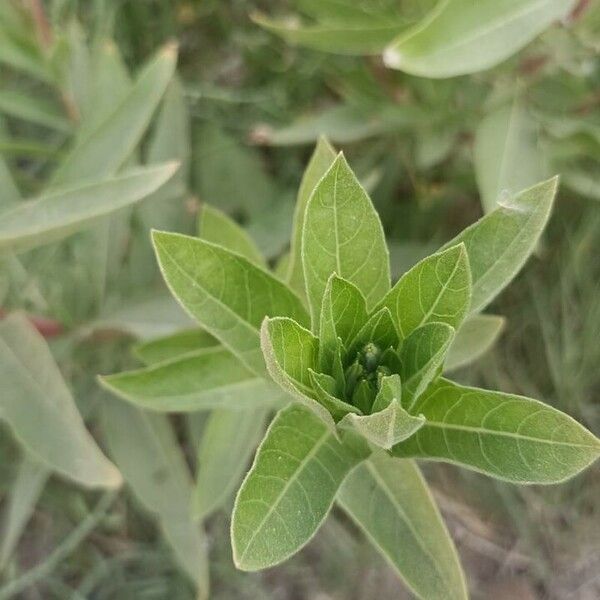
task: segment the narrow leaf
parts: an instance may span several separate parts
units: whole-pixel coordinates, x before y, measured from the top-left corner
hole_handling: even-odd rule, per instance
[[[548,221],[558,186],[558,178],[556,177],[523,191],[463,231],[444,247],[449,248],[462,242],[467,250],[472,277],[472,298],[470,310],[474,313],[481,310],[515,277],[535,248]]]
[[[170,163],[163,165],[132,169],[120,175],[107,179],[51,192],[37,199],[23,202],[0,214],[0,251],[23,251],[59,240],[87,226],[102,217],[141,200],[166,182],[173,174],[177,168],[177,164]]]
[[[308,410],[296,404],[283,410],[276,416],[259,448],[253,465],[240,488],[235,504],[232,522],[232,541],[234,562],[238,568],[248,571],[258,570],[278,564],[302,548],[314,535],[328,514],[340,485],[348,473],[361,459],[353,450],[339,442],[323,422]]]
[[[307,206],[302,239],[302,257],[308,298],[311,311],[313,326],[317,326],[325,288],[330,275],[334,273],[354,284],[365,296],[367,306],[371,307],[381,299],[390,288],[389,257],[380,220],[368,196],[354,175],[344,157],[341,153],[315,188]]]
[[[173,294],[187,311],[210,333],[235,354],[247,366],[262,377],[266,372],[259,341],[259,328],[265,316],[287,315],[302,323],[307,323],[308,317],[300,300],[284,284],[267,272],[239,255],[206,241],[176,234],[153,232],[153,240],[162,273]]]
[[[455,463],[503,480],[519,483],[532,483],[545,484],[561,482],[577,474],[600,456],[600,441],[582,426],[565,414],[540,402],[519,396],[460,386],[447,380],[439,379],[416,401],[413,411],[424,415],[428,421],[414,436],[393,449],[394,455],[404,457],[416,457]]]
[[[174,359],[207,348],[213,347],[218,345],[218,341],[212,336],[203,330],[195,329],[177,332],[173,334],[136,345],[133,349],[135,355],[147,365],[152,365]]]
[[[424,479],[413,461],[395,459],[378,452],[353,470],[342,485],[337,499],[343,508],[364,532],[415,595],[422,600],[467,600],[467,589],[457,553],[438,509]]]

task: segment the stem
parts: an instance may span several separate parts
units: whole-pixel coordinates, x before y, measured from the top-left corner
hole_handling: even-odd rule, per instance
[[[53,40],[52,30],[43,6],[40,0],[28,0],[29,9],[33,20],[40,43],[44,50],[49,50],[52,44]]]

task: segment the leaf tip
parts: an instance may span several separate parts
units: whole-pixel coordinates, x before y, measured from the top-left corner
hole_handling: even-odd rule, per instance
[[[388,46],[384,51],[382,57],[384,65],[389,68],[397,70],[401,69],[403,64],[402,55],[395,46]]]

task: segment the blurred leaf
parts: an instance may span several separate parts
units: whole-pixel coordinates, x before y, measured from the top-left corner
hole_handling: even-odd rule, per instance
[[[9,424],[17,439],[33,457],[52,469],[84,486],[93,487],[118,487],[121,483],[121,477],[115,466],[106,459],[87,430],[58,368],[43,338],[22,315],[14,314],[0,323],[0,379],[2,383],[2,395],[0,399],[0,417]]]
[[[166,182],[173,174],[177,168],[177,164],[170,163],[162,165],[133,169],[119,175],[102,181],[64,188],[46,194],[39,198],[18,204],[13,208],[0,214],[0,250],[23,251],[58,240],[86,226],[95,220],[143,198]]]
[[[77,139],[70,153],[53,176],[52,183],[54,187],[70,182],[101,176],[111,175],[123,165],[137,146],[148,125],[153,114],[161,99],[174,72],[177,55],[175,46],[167,45],[157,55],[142,71],[134,83],[131,89],[118,107],[91,131],[84,131],[84,135]]]
[[[257,376],[240,363],[238,359],[221,346],[200,349],[141,369],[101,377],[101,381],[105,387],[122,398],[145,409],[163,412],[184,412],[223,408],[236,409],[257,406],[272,405],[281,397],[281,393],[268,381]]]
[[[4,91],[0,91],[0,113],[63,132],[69,132],[72,126],[59,109],[53,104],[38,97],[33,96],[18,92]]]
[[[364,532],[415,595],[424,600],[467,600],[468,594],[458,555],[438,509],[424,479],[413,461],[395,459],[381,453],[373,455],[351,472],[340,489],[337,499],[343,508]]]
[[[244,229],[224,213],[210,205],[204,204],[201,208],[198,221],[198,236],[205,240],[222,246],[245,257],[250,261],[262,267],[266,267],[266,262],[256,245]]]
[[[160,338],[136,345],[133,352],[147,365],[152,365],[172,359],[203,349],[218,345],[218,341],[212,336],[203,330],[193,329],[179,332]]]
[[[476,132],[474,150],[475,172],[484,211],[488,213],[497,207],[497,203],[542,180],[546,174],[537,138],[536,125],[519,101],[515,101],[512,106],[503,107],[489,115],[480,123]]]
[[[483,309],[518,273],[535,248],[549,218],[558,185],[558,178],[555,177],[521,192],[463,231],[443,247],[448,248],[461,242],[465,244],[471,269],[473,292],[470,311],[475,313]]]
[[[198,587],[200,598],[208,598],[209,577],[204,534],[201,527],[193,522],[189,514],[189,505],[192,493],[192,483],[189,471],[174,432],[167,418],[160,415],[150,414],[121,402],[106,398],[102,404],[102,427],[109,451],[122,473],[128,486],[142,505],[157,516],[163,534],[172,547],[181,567]]]
[[[203,430],[203,435],[197,458],[198,468],[195,491],[193,497],[193,515],[197,518],[205,518],[229,499],[233,494],[248,466],[249,461],[264,432],[267,409],[234,411],[217,409],[212,411]]]
[[[475,361],[489,350],[500,336],[506,321],[504,317],[494,315],[478,314],[469,317],[459,329],[449,349],[444,368],[445,373],[468,365]]]
[[[7,499],[3,516],[2,539],[0,550],[0,573],[4,570],[17,545],[20,538],[35,508],[37,502],[45,484],[51,473],[51,469],[23,453],[18,467],[16,480],[12,484]]]
[[[419,23],[391,43],[384,53],[384,61],[388,67],[401,70],[414,75],[433,78],[451,77],[475,72],[493,67],[518,51],[551,25],[569,13],[574,0],[462,0],[440,0],[437,6]]]

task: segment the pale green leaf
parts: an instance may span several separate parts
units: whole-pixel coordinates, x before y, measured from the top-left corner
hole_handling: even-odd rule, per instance
[[[317,371],[319,341],[311,332],[301,326],[293,320],[285,317],[277,317],[272,319],[266,318],[261,328],[261,345],[268,373],[271,377],[282,389],[311,410],[322,419],[330,429],[334,430],[334,423],[330,414],[316,399],[316,393],[312,387],[311,371]]]
[[[472,280],[472,297],[470,310],[473,314],[483,309],[517,274],[536,247],[550,215],[558,184],[558,178],[556,177],[523,191],[463,231],[444,247],[448,248],[463,242],[468,254]]]
[[[107,460],[86,428],[69,390],[43,338],[23,316],[15,313],[0,323],[0,380],[2,384],[2,394],[0,398],[0,418],[8,423],[16,438],[31,456],[47,467],[87,487],[118,487],[121,483],[121,475],[114,465]]]
[[[441,371],[444,360],[454,337],[455,331],[451,326],[444,323],[430,322],[412,331],[404,341],[399,354],[402,365],[400,373],[402,381],[402,404],[406,410],[410,411],[415,401]]]
[[[149,511],[156,515],[163,533],[175,552],[176,557],[183,570],[198,587],[200,597],[208,598],[208,567],[204,534],[200,526],[192,521],[189,509],[192,492],[191,476],[175,434],[167,418],[161,415],[150,414],[111,398],[104,398],[102,405],[102,428],[110,454],[121,470],[127,484],[139,502]]]
[[[6,499],[1,535],[2,541],[0,547],[0,573],[4,570],[27,524],[35,509],[36,504],[52,471],[46,466],[24,454],[21,459],[18,467],[16,479],[12,483]]]
[[[517,52],[547,28],[567,14],[573,4],[571,0],[464,0],[440,0],[436,7],[419,23],[392,42],[384,52],[384,61],[388,67],[402,70],[410,74],[433,78],[441,78],[467,74],[491,68]]]
[[[337,397],[338,386],[334,378],[324,373],[318,373],[309,368],[311,382],[317,399],[327,410],[332,416],[336,422],[340,420],[349,413],[363,414],[360,409],[344,401]]]
[[[401,32],[407,28],[407,22],[402,19],[381,22],[365,21],[351,25],[329,23],[301,26],[297,20],[289,21],[276,21],[260,15],[254,15],[254,21],[267,30],[281,37],[289,43],[300,45],[322,51],[353,55],[378,54]]]
[[[417,598],[424,600],[467,600],[467,589],[457,553],[438,509],[424,479],[413,461],[394,459],[382,453],[373,455],[350,473],[341,488],[337,498],[342,507],[365,533],[369,539],[390,564]]]
[[[302,548],[313,536],[329,513],[338,489],[348,472],[363,458],[347,445],[342,444],[320,419],[303,407],[293,405],[278,413],[259,448],[253,465],[237,494],[232,521],[232,542],[234,562],[238,568],[248,571],[258,570],[278,564]]]
[[[202,240],[186,236],[154,231],[153,240],[163,276],[173,294],[187,311],[210,333],[239,358],[246,365],[260,376],[266,375],[265,364],[260,348],[259,329],[265,316],[287,315],[302,323],[308,323],[308,316],[299,298],[280,281],[264,270],[246,259],[219,246]]]
[[[380,304],[389,308],[401,338],[405,338],[417,328],[431,322],[445,323],[457,329],[468,312],[471,293],[471,277],[467,253],[464,245],[457,242],[448,249],[425,258],[404,274]]]
[[[327,282],[333,272],[354,284],[364,295],[369,308],[379,301],[390,288],[389,257],[380,220],[368,196],[356,178],[342,154],[340,154],[315,188],[307,204],[302,240],[302,257],[308,298],[314,327],[318,326],[320,309]]]
[[[149,410],[164,412],[186,412],[206,410],[216,408],[243,409],[273,404],[282,397],[277,388],[263,378],[258,377],[229,352],[221,347],[207,347],[140,369],[102,377],[100,381],[108,389],[120,397],[136,405]]]
[[[212,336],[203,330],[195,329],[182,331],[146,342],[134,346],[133,351],[137,357],[147,365],[152,365],[186,355],[200,350],[218,345],[218,341]]]
[[[177,58],[176,48],[172,45],[166,45],[142,71],[127,94],[114,111],[95,128],[89,131],[84,131],[84,135],[76,140],[71,151],[54,175],[52,181],[53,186],[62,185],[66,183],[94,177],[112,175],[125,163],[140,141],[173,75]]]
[[[505,325],[505,318],[500,316],[479,314],[470,316],[459,329],[449,349],[443,371],[448,372],[465,366],[476,360],[488,351],[499,337]]]
[[[263,409],[255,409],[238,411],[222,410],[214,410],[210,415],[204,428],[197,458],[198,470],[192,503],[193,517],[204,518],[216,510],[231,497],[245,472],[249,461],[264,432],[267,411]]]
[[[23,251],[61,239],[105,216],[124,207],[139,201],[165,183],[173,174],[177,168],[177,164],[170,163],[163,165],[132,169],[120,175],[107,179],[53,191],[39,198],[21,203],[0,214],[0,251]]]
[[[303,297],[306,293],[302,260],[302,234],[306,209],[310,197],[317,184],[331,166],[336,157],[336,153],[325,137],[321,136],[319,139],[302,177],[296,201],[287,274],[285,279],[293,290]]]
[[[260,266],[265,267],[266,263],[264,258],[253,240],[244,229],[223,212],[209,205],[204,204],[200,211],[198,222],[198,234],[202,239],[222,246],[245,257],[250,261]]]
[[[561,482],[577,474],[600,456],[600,440],[567,415],[543,403],[520,396],[461,386],[442,378],[427,390],[415,403],[412,411],[424,415],[428,421],[414,436],[393,449],[394,455],[444,461],[464,466],[500,479],[517,483],[534,483],[545,484]]]
[[[50,102],[46,101],[42,98],[27,94],[10,91],[0,91],[0,113],[63,132],[69,132],[72,126],[57,106]]]
[[[489,115],[481,122],[476,131],[474,150],[475,173],[484,211],[488,213],[495,209],[498,203],[535,184],[543,179],[545,175],[544,163],[538,143],[535,123],[517,99],[511,106],[502,107]]]
[[[395,445],[413,435],[425,423],[425,418],[421,416],[412,416],[401,407],[399,398],[393,398],[386,408],[372,414],[363,416],[352,413],[348,413],[339,423],[339,427],[353,427],[356,431],[370,442],[387,450],[391,449]]]

